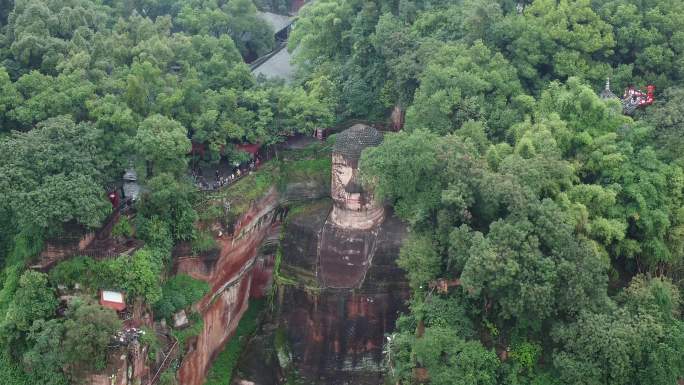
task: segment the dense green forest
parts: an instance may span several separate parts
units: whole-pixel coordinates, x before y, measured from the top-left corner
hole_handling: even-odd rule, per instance
[[[108,338],[121,326],[113,313],[83,298],[57,318],[57,283],[79,283],[93,292],[104,284],[145,300],[162,319],[203,297],[207,286],[186,276],[167,277],[173,245],[183,240],[200,244],[204,235],[196,230],[198,193],[187,177],[192,143],[204,144],[208,150],[201,162],[240,160],[235,143],[274,144],[293,134],[355,118],[386,122],[395,108],[406,115],[402,132],[386,134],[383,145],[365,151],[360,164],[365,181],[411,228],[398,260],[412,285],[410,312],[402,316],[386,347],[387,374],[391,383],[465,384],[673,385],[684,376],[684,326],[680,294],[684,288],[684,8],[680,0],[317,0],[301,9],[288,43],[298,69],[293,84],[253,78],[246,62],[269,52],[275,45],[272,29],[256,16],[257,8],[283,13],[291,2],[281,0],[1,0],[0,11],[0,385],[62,385],[74,382],[81,373],[103,367]],[[134,230],[146,246],[131,256],[100,261],[81,256],[62,263],[46,274],[27,269],[47,240],[78,229],[97,229],[112,211],[105,192],[133,165],[146,189],[133,224],[121,222],[115,232],[127,234]],[[629,85],[656,85],[656,103],[626,117],[619,101],[598,98],[608,76],[616,94]]]
[[[241,160],[246,155],[235,150],[235,143],[273,144],[296,132],[306,132],[333,121],[332,107],[319,100],[315,88],[254,79],[246,62],[270,51],[274,46],[274,30],[258,16],[252,0],[125,0],[21,0],[0,2],[0,258],[0,381],[3,385],[62,384],[75,381],[81,373],[103,368],[108,341],[120,325],[114,313],[92,304],[93,295],[70,307],[65,317],[56,317],[58,284],[80,283],[89,294],[106,287],[124,290],[130,298],[143,298],[162,319],[198,300],[207,291],[207,285],[184,276],[166,278],[172,244],[182,240],[200,241],[204,235],[195,230],[197,192],[187,177],[191,142],[208,148],[202,162]],[[119,222],[114,234],[135,236],[145,241],[145,247],[133,255],[102,261],[79,257],[60,264],[47,274],[26,270],[43,247],[44,241],[99,227],[112,210],[106,191],[120,181],[126,167],[134,167],[147,192],[137,207],[136,223]],[[259,1],[264,10],[288,11],[289,1]]]
[[[429,380],[431,384],[674,384],[684,372],[684,325],[680,306],[684,267],[684,177],[681,147],[684,124],[684,12],[679,2],[667,0],[601,1],[541,0],[526,2],[476,0],[454,1],[318,1],[303,10],[289,43],[297,49],[300,75],[308,83],[327,84],[329,98],[342,116],[384,118],[395,105],[405,111],[406,123],[402,133],[388,134],[380,147],[365,152],[360,165],[366,180],[412,229],[398,262],[407,272],[413,291],[409,312],[400,319],[397,333],[390,338],[388,369],[396,381],[407,384]],[[605,101],[596,96],[609,76],[617,94],[630,84],[657,86],[659,101],[630,118],[623,115],[618,99]],[[439,279],[452,288],[439,290]]]

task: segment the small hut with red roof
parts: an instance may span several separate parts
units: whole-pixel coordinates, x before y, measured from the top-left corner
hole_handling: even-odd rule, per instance
[[[109,308],[118,312],[122,311],[126,309],[126,305],[123,293],[115,291],[101,290],[100,295],[99,304],[104,307]]]

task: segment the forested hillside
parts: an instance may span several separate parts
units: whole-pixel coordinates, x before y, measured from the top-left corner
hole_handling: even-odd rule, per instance
[[[192,143],[206,149],[203,159],[193,159],[203,163],[241,161],[245,155],[234,148],[235,143],[273,144],[296,132],[310,132],[314,126],[329,124],[333,118],[329,107],[313,96],[310,88],[254,80],[245,61],[266,54],[274,47],[274,30],[256,14],[257,9],[251,0],[214,1],[210,0],[130,1],[88,0],[18,0],[0,2],[0,235],[0,383],[5,385],[62,384],[72,381],[81,373],[103,368],[107,344],[119,325],[114,313],[87,302],[71,307],[65,317],[56,317],[59,306],[55,291],[59,283],[80,283],[89,294],[103,287],[117,288],[154,306],[163,317],[200,299],[204,292],[191,289],[192,282],[161,281],[170,267],[170,248],[176,242],[201,238],[192,224],[199,218],[195,210],[196,191],[190,182],[188,165]],[[135,225],[136,234],[147,246],[133,255],[98,263],[83,257],[61,265],[49,275],[24,269],[34,262],[45,241],[77,235],[98,228],[112,211],[107,192],[118,184],[126,168],[134,168],[147,192],[139,205]],[[260,2],[265,9],[288,11],[289,1]],[[133,226],[124,220],[113,232],[121,236],[131,236]],[[168,304],[169,299],[187,292],[187,302]]]
[[[247,63],[270,52],[276,45],[272,28],[257,15],[257,9],[286,14],[293,0],[1,0],[0,11],[0,385],[67,385],[103,368],[112,335],[122,327],[115,313],[96,304],[97,290],[110,287],[142,301],[163,319],[197,302],[208,290],[206,283],[171,273],[173,246],[185,241],[195,250],[211,249],[213,240],[195,225],[211,213],[199,212],[200,196],[190,177],[189,165],[239,164],[246,156],[236,144],[276,144],[290,136],[354,119],[403,125],[401,132],[385,134],[383,145],[365,150],[359,163],[364,181],[411,229],[397,262],[405,271],[412,289],[409,312],[401,316],[384,349],[388,384],[674,385],[684,377],[684,152],[684,8],[679,0],[315,0],[301,9],[287,43],[298,70],[291,84],[254,78]],[[59,263],[48,274],[30,268],[47,242],[99,229],[115,209],[106,197],[127,169],[134,169],[143,188],[134,220],[121,219],[111,233],[145,242],[135,253],[99,260],[80,256]],[[629,86],[654,85],[656,102],[625,116],[619,98],[599,98],[607,79],[618,97]],[[238,192],[244,200],[257,198],[273,182],[257,175]],[[80,297],[65,307],[57,298],[60,285],[81,286]],[[190,328],[176,336],[181,342],[196,329]],[[175,384],[171,370],[161,383]],[[328,158],[316,160],[321,167],[329,168]]]
[[[385,119],[396,105],[406,114],[403,132],[386,135],[383,145],[365,152],[360,165],[367,182],[413,230],[398,259],[412,283],[411,311],[400,319],[397,333],[388,338],[387,361],[389,375],[401,384],[673,384],[684,375],[684,333],[680,292],[684,287],[684,160],[682,153],[684,86],[684,12],[679,2],[667,0],[628,1],[542,0],[527,2],[475,0],[455,1],[318,1],[303,10],[290,41],[305,84],[326,85],[325,99],[333,102],[341,116]],[[656,85],[656,103],[625,117],[618,99],[603,100],[598,97],[608,76],[617,95],[629,85]]]

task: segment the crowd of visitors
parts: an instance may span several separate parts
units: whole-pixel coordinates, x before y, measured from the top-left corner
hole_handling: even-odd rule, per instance
[[[257,157],[249,162],[246,162],[235,167],[227,167],[223,173],[219,164],[213,172],[213,177],[206,177],[205,175],[206,171],[199,167],[193,169],[191,175],[193,182],[198,189],[205,191],[218,189],[230,185],[244,176],[250,174],[261,165],[261,161],[260,157]]]

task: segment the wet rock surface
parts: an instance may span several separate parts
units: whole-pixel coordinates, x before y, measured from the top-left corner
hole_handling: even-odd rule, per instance
[[[275,332],[275,327],[272,323],[262,326],[258,333],[250,339],[246,349],[241,356],[237,373],[231,385],[241,385],[245,383],[262,384],[278,384],[282,382],[282,372],[274,344]]]
[[[409,291],[406,278],[395,262],[406,233],[405,226],[373,197],[373,192],[364,188],[359,180],[358,159],[365,148],[379,145],[383,139],[382,134],[373,128],[365,125],[355,125],[339,134],[332,153],[331,203],[311,206],[288,218],[283,239],[279,273],[278,304],[274,317],[292,358],[289,373],[295,373],[306,384],[347,385],[379,385],[383,383],[383,344],[386,336],[393,331],[398,314],[404,310]],[[287,372],[288,368],[279,359],[279,370]],[[246,380],[266,385],[250,378]]]
[[[327,233],[325,226],[320,225],[325,215],[325,210],[318,210],[292,220],[286,231],[284,242],[282,270],[292,275],[287,277],[298,283],[291,285],[283,285],[279,304],[281,325],[285,331],[292,351],[294,364],[300,377],[304,378],[304,383],[337,385],[348,384],[383,384],[382,349],[385,336],[393,331],[398,314],[405,309],[405,303],[409,294],[408,286],[402,272],[396,265],[395,261],[406,232],[402,223],[390,215],[372,235],[368,231],[345,233],[344,237],[351,237],[359,242],[347,242]],[[329,273],[320,274],[325,269],[323,259],[337,258],[345,255],[354,256],[365,263],[356,264],[354,268],[341,269],[335,264],[327,266]],[[334,249],[320,250],[320,239],[331,235],[335,240]],[[332,282],[346,287],[330,287],[330,276],[338,277]]]
[[[221,251],[215,259],[179,258],[178,271],[209,282],[212,287],[211,293],[199,305],[205,324],[201,333],[190,346],[180,370],[181,384],[200,385],[211,361],[230,337],[246,308],[249,295],[262,295],[269,282],[269,273],[276,269],[277,294],[271,319],[252,339],[241,358],[234,383],[266,385],[292,383],[293,377],[301,384],[352,385],[383,385],[383,345],[386,336],[394,330],[397,317],[405,308],[409,293],[408,281],[395,262],[406,233],[406,227],[373,197],[373,192],[364,188],[359,179],[358,158],[365,147],[379,145],[383,135],[370,126],[356,125],[341,133],[332,151],[332,177],[329,189],[304,182],[290,185],[278,192],[274,189],[237,220],[231,236],[219,241]],[[297,207],[286,219],[280,243],[281,254],[271,262],[259,254],[263,246],[276,239],[277,224],[290,207]],[[333,198],[309,202],[328,194]],[[254,265],[259,266],[258,273],[252,273]],[[251,289],[257,282],[260,290]]]
[[[327,288],[318,273],[320,265],[319,247],[331,206],[329,202],[319,202],[310,206],[305,212],[288,218],[282,242],[281,278],[274,311],[269,322],[263,325],[250,342],[241,358],[234,385],[246,381],[259,385],[284,384],[288,378],[296,378],[298,384],[355,385],[384,385],[384,373],[382,349],[385,337],[393,331],[398,314],[406,309],[409,290],[403,271],[395,265],[399,250],[406,233],[405,226],[390,213],[376,232],[372,259],[360,283],[352,288]],[[281,342],[274,336],[278,333],[282,334]]]
[[[189,255],[176,257],[176,272],[188,274],[197,279],[204,280],[210,284],[211,290],[195,307],[202,316],[204,326],[198,336],[190,339],[184,348],[185,354],[179,372],[180,383],[184,385],[201,385],[213,360],[233,334],[243,314],[246,310],[250,296],[262,297],[270,282],[271,256],[262,254],[262,246],[269,236],[278,234],[279,230],[276,213],[279,204],[277,192],[272,189],[267,195],[256,201],[240,219],[232,235],[227,234],[215,240],[220,248],[216,258]]]

